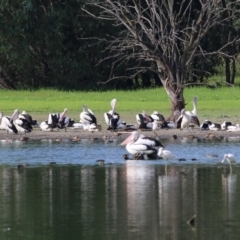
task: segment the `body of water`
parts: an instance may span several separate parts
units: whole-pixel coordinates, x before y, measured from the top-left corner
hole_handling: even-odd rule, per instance
[[[109,142],[84,140],[74,143],[67,141],[56,142],[50,141],[0,142],[1,155],[0,160],[0,239],[35,240],[56,239],[60,240],[71,239],[137,239],[238,239],[240,234],[240,176],[239,164],[234,165],[231,174],[228,165],[220,163],[224,154],[231,152],[239,159],[239,142],[213,142],[167,142],[163,144],[176,155],[178,159],[172,160],[167,163],[163,160],[123,160],[123,154],[127,153],[124,147],[119,146],[119,142]],[[187,222],[196,214],[195,222],[191,225]],[[97,164],[99,159],[106,160],[104,165]],[[21,164],[28,164],[27,167],[17,168]],[[179,161],[178,158],[185,158],[185,161]]]

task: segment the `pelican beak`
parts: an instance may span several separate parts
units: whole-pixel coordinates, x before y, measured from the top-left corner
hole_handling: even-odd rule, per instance
[[[111,105],[113,113],[115,112],[115,109],[117,100],[115,99],[114,98],[111,102]]]
[[[133,140],[133,135],[132,134],[128,137],[127,137],[125,140],[118,145],[122,146],[126,145]]]
[[[18,118],[19,112],[17,108],[15,111],[14,109],[14,112],[12,116],[11,117],[10,122],[13,121],[14,121]]]
[[[65,108],[63,112],[61,114],[59,120],[61,122],[65,116],[67,111],[67,108]]]

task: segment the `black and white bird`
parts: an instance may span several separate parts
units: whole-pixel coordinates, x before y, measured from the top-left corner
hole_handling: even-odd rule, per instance
[[[221,125],[221,130],[228,130],[228,127],[234,125],[232,123],[228,121],[224,121]]]
[[[213,123],[213,122],[209,120],[205,120],[200,126],[200,129],[203,130],[218,131],[220,131],[222,128],[221,124],[217,123]]]
[[[31,125],[32,126],[38,126],[38,124],[37,120],[33,119],[31,115],[29,115],[25,110],[23,111],[22,112],[19,116],[21,118],[25,118]]]
[[[160,123],[164,123],[165,121],[165,120],[164,116],[156,111],[153,111],[152,115],[151,113],[151,118],[154,120],[158,121]]]
[[[32,127],[26,119],[22,118],[19,117],[19,110],[17,109],[15,109],[11,117],[5,116],[3,116],[3,113],[0,113],[1,117],[1,122],[0,129],[3,129],[7,131],[7,134],[12,133],[16,133],[14,134],[20,133],[24,133],[31,132],[32,128]]]
[[[60,129],[64,129],[66,132],[67,127],[72,127],[75,122],[74,120],[67,116],[66,117],[66,113],[68,109],[66,108],[65,108],[62,113],[60,113],[57,124],[57,128]]]
[[[140,129],[152,129],[153,125],[153,123],[154,119],[150,116],[147,114],[146,113],[144,110],[143,112],[136,115],[136,120],[138,124]]]
[[[97,125],[97,120],[92,110],[88,108],[86,104],[83,104],[83,110],[80,114],[80,122],[82,122],[84,124],[93,124]]]
[[[57,128],[58,120],[60,116],[59,113],[50,113],[48,116],[48,120],[44,121],[40,124],[40,129],[41,127],[42,131],[53,131],[53,129]]]
[[[0,129],[5,130],[6,130],[7,134],[12,133],[13,133],[17,134],[18,132],[18,131],[16,127],[13,122],[14,122],[15,118],[15,113],[16,109],[11,117],[8,116],[4,116],[2,112],[0,112],[0,118],[1,120]]]
[[[182,109],[181,111],[181,115],[180,116],[177,120],[177,128],[180,129],[178,128],[182,129],[186,128],[188,129],[191,123],[196,124],[194,125],[200,126],[199,119],[194,114],[190,112],[185,110],[186,109]]]
[[[129,137],[128,137],[120,144],[121,146],[126,145],[126,149],[130,154],[135,155],[150,155],[155,153],[156,155],[157,151],[156,147],[163,147],[163,146],[160,141],[150,137],[147,137],[137,131],[133,131]]]
[[[209,127],[212,123],[211,121],[207,120],[206,120],[200,125],[200,129],[203,130],[210,130]]]
[[[220,131],[221,129],[221,124],[217,123],[213,123],[209,125],[209,130],[214,131]]]
[[[108,126],[108,129],[106,130],[115,130],[120,128],[121,127],[125,127],[123,126],[122,126],[122,122],[120,118],[120,115],[115,111],[116,109],[116,105],[117,101],[115,97],[114,99],[112,99],[110,103],[111,107],[111,110],[105,113],[104,112],[104,117],[105,121]]]

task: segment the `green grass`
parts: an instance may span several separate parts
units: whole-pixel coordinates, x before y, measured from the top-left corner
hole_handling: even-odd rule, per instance
[[[156,88],[154,89],[131,91],[118,91],[96,92],[61,91],[53,90],[23,91],[12,91],[0,90],[0,101],[1,105],[0,110],[6,115],[12,113],[14,109],[18,108],[20,111],[25,110],[32,114],[42,115],[46,115],[51,112],[61,112],[64,108],[68,108],[68,112],[69,116],[79,114],[82,110],[82,104],[85,103],[97,114],[101,114],[109,110],[110,110],[110,100],[117,97],[117,111],[121,113],[132,114],[136,114],[144,109],[147,113],[151,113],[154,109],[167,116],[170,112],[170,102],[168,96],[163,88]],[[240,87],[223,87],[216,89],[211,89],[204,87],[195,87],[193,88],[188,88],[184,90],[184,96],[187,103],[186,109],[191,110],[192,108],[192,99],[194,96],[198,96],[198,109],[200,118],[217,118],[223,115],[228,115],[237,119],[240,115]]]

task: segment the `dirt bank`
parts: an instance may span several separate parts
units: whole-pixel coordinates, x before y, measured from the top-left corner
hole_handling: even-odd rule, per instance
[[[34,128],[32,132],[25,135],[11,134],[7,135],[6,131],[2,130],[0,132],[0,140],[4,141],[5,139],[14,140],[24,140],[28,137],[28,140],[36,140],[51,139],[55,141],[64,140],[62,139],[69,140],[79,140],[84,139],[101,140],[106,141],[104,140],[109,140],[116,139],[120,141],[124,140],[131,132],[127,132],[123,131],[114,132],[108,131],[104,129],[98,132],[89,132],[82,129],[67,129],[67,131],[61,130],[55,130],[51,132],[45,132],[38,128]],[[221,140],[225,141],[232,140],[240,140],[240,132],[215,131],[202,131],[198,128],[191,131],[175,129],[162,129],[158,130],[155,136],[152,131],[140,131],[147,136],[156,137],[160,140],[166,141],[187,140],[194,140],[198,141],[207,140]]]

